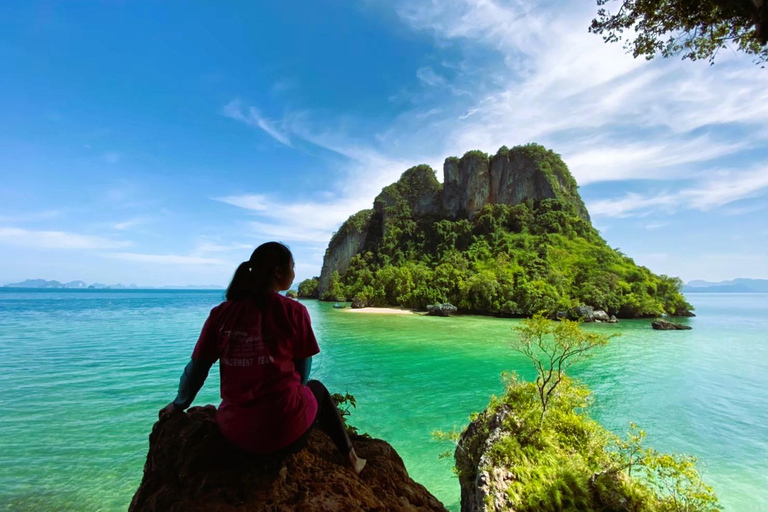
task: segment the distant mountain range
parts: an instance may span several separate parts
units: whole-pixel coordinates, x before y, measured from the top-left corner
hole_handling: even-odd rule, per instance
[[[2,287],[9,288],[57,289],[157,289],[185,289],[194,290],[223,289],[223,287],[218,285],[184,285],[176,286],[172,285],[159,287],[139,286],[135,284],[124,285],[120,283],[109,285],[98,283],[88,284],[82,281],[74,281],[63,283],[55,280],[33,279],[28,279],[22,282],[8,284]]]
[[[740,278],[728,281],[711,282],[700,280],[693,280],[684,285],[683,290],[684,293],[768,293],[768,279],[753,279]]]

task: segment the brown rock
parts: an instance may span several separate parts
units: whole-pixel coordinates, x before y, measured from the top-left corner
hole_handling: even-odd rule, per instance
[[[392,447],[384,441],[353,436],[356,452],[369,462],[359,478],[351,471],[326,434],[319,430],[313,431],[304,449],[282,461],[265,462],[240,453],[229,447],[217,429],[214,406],[193,407],[186,413],[179,413],[158,421],[150,434],[150,445],[142,482],[130,505],[129,512],[236,511],[240,512],[401,511],[447,512],[445,507],[421,485],[410,478],[401,459]]]

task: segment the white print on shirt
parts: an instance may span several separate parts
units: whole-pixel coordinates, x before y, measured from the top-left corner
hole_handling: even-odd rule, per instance
[[[228,366],[245,367],[250,367],[254,365],[262,365],[274,363],[274,359],[269,352],[260,332],[260,325],[259,327],[245,331],[239,331],[235,330],[221,331],[219,339],[221,344],[221,363]]]

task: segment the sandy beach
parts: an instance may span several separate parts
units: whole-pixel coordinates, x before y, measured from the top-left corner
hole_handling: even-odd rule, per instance
[[[353,313],[385,314],[414,314],[414,311],[407,309],[393,308],[371,307],[365,307],[367,308],[356,309],[348,308],[344,308],[343,311]]]

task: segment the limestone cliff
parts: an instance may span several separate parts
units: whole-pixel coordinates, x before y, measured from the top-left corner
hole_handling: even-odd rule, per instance
[[[267,464],[234,451],[222,438],[215,423],[215,407],[193,407],[186,413],[180,413],[159,421],[152,430],[143,480],[130,505],[129,512],[161,512],[230,511],[271,512],[370,511],[447,512],[443,505],[422,486],[410,478],[401,459],[392,447],[384,441],[354,436],[353,441],[357,453],[369,462],[359,477],[348,468],[326,434],[318,430],[313,431],[305,448],[284,460]]]
[[[321,295],[329,287],[331,277],[335,271],[341,274],[345,272],[352,257],[364,249],[369,236],[371,219],[373,210],[364,210],[350,217],[333,236],[324,257],[323,265],[317,291]]]
[[[573,204],[581,217],[589,223],[588,212],[578,194],[576,182],[558,155],[535,144],[511,148],[503,147],[492,157],[480,151],[470,151],[461,158],[449,157],[444,161],[442,185],[435,177],[435,173],[429,166],[421,165],[407,170],[397,182],[384,188],[374,201],[374,209],[362,211],[350,217],[333,237],[325,254],[318,290],[321,297],[328,289],[334,272],[344,274],[353,256],[368,248],[375,249],[376,241],[386,236],[388,213],[406,208],[414,218],[455,219],[465,218],[472,219],[488,204],[516,205],[528,200],[559,199]]]

